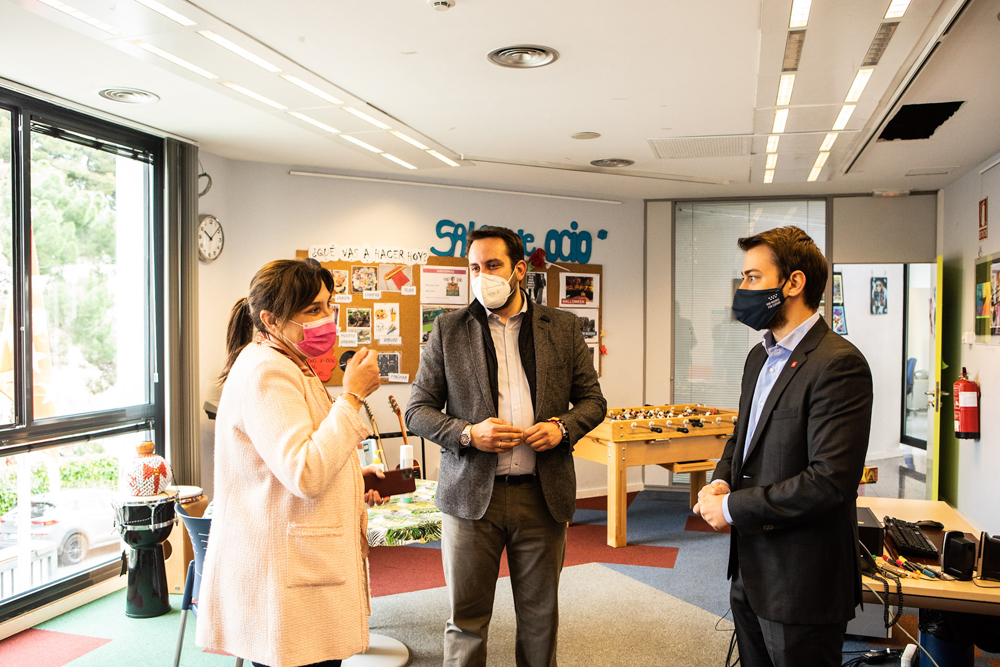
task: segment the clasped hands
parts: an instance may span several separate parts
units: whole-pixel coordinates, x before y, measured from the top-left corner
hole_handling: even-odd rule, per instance
[[[730,488],[726,482],[716,481],[703,487],[698,494],[698,501],[692,510],[696,514],[700,515],[716,531],[724,529],[728,524],[723,511],[723,500],[726,494],[730,493]]]
[[[520,429],[499,418],[490,418],[472,426],[471,432],[471,445],[481,451],[497,453],[503,453],[509,451],[519,444],[526,443],[537,452],[542,452],[553,448],[562,442],[563,438],[562,430],[556,423],[545,421],[537,423],[525,430]]]

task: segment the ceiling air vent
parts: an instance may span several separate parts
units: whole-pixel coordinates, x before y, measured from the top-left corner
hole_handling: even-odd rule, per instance
[[[603,159],[599,159],[591,161],[591,165],[596,167],[611,168],[627,167],[633,165],[635,161],[625,158],[607,158]]]
[[[946,175],[959,167],[956,166],[944,166],[940,167],[932,167],[911,169],[903,175],[907,177],[916,176],[923,176]]]
[[[941,103],[911,104],[902,106],[885,127],[879,137],[879,141],[907,140],[926,139],[930,138],[938,128],[954,114],[964,102],[945,102]]]
[[[881,23],[862,64],[863,67],[867,67],[874,66],[878,64],[894,33],[900,22]]]
[[[793,30],[788,32],[786,40],[786,45],[783,60],[782,71],[785,72],[798,70],[804,44],[805,30]]]
[[[648,139],[649,144],[657,158],[691,158],[714,157],[749,156],[751,152],[753,135],[725,135],[719,136],[664,138]]]
[[[548,47],[533,45],[517,45],[496,49],[488,54],[488,60],[500,66],[510,68],[532,68],[541,67],[552,63],[559,58],[558,52]]]
[[[99,96],[105,99],[116,102],[128,104],[151,104],[159,101],[160,97],[153,93],[137,89],[127,88],[109,88],[98,91]]]

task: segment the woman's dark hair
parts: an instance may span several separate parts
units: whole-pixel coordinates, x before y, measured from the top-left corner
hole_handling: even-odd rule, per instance
[[[507,228],[496,226],[485,226],[472,231],[468,237],[468,244],[467,248],[470,249],[474,241],[489,238],[499,238],[505,243],[512,268],[520,261],[524,260],[525,256],[523,243],[520,236],[513,231]]]
[[[270,311],[281,324],[286,321],[294,314],[311,305],[324,285],[331,293],[334,288],[332,274],[313,259],[299,260],[275,260],[263,266],[256,274],[250,284],[248,296],[240,299],[232,308],[229,319],[226,340],[226,360],[224,368],[219,377],[219,384],[224,383],[239,354],[253,339],[255,331],[262,331],[266,329],[260,317],[261,311]]]
[[[800,228],[793,226],[786,226],[765,231],[753,236],[738,239],[738,246],[745,252],[752,248],[764,245],[770,249],[775,264],[779,270],[779,280],[784,281],[795,271],[802,271],[806,278],[804,297],[806,305],[813,310],[817,310],[824,294],[828,277],[828,264],[822,253],[811,238]]]

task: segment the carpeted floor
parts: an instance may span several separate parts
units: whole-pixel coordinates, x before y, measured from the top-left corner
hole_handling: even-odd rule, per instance
[[[561,613],[559,661],[564,667],[598,665],[716,667],[723,664],[733,624],[722,618],[728,609],[728,582],[724,579],[729,536],[716,533],[688,510],[686,493],[648,491],[629,495],[628,547],[614,550],[606,545],[606,499],[582,499],[568,535],[566,563],[560,588]],[[154,619],[130,619],[124,616],[124,593],[117,592],[0,642],[0,667],[60,667],[159,666],[171,664],[179,620],[179,610]],[[438,544],[372,549],[371,564],[373,601],[372,632],[397,638],[409,647],[413,667],[441,665],[443,625],[449,614]],[[489,642],[490,665],[513,665],[515,623],[507,568],[498,586]],[[194,643],[195,618],[189,618],[181,664],[186,667],[219,667],[233,664],[233,658],[201,651]],[[891,640],[881,643],[850,640],[844,650],[860,650],[879,645],[903,646],[908,641],[897,630]],[[976,667],[1000,667],[1000,656],[977,654]],[[905,615],[902,624],[916,637],[916,617]],[[180,596],[171,596],[172,605],[179,608]]]

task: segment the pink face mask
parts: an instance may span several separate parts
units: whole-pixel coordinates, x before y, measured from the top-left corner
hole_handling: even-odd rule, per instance
[[[304,337],[302,341],[292,344],[297,350],[309,358],[322,356],[334,347],[337,339],[337,323],[335,314],[325,318],[303,324],[288,320],[292,323],[302,327]]]

